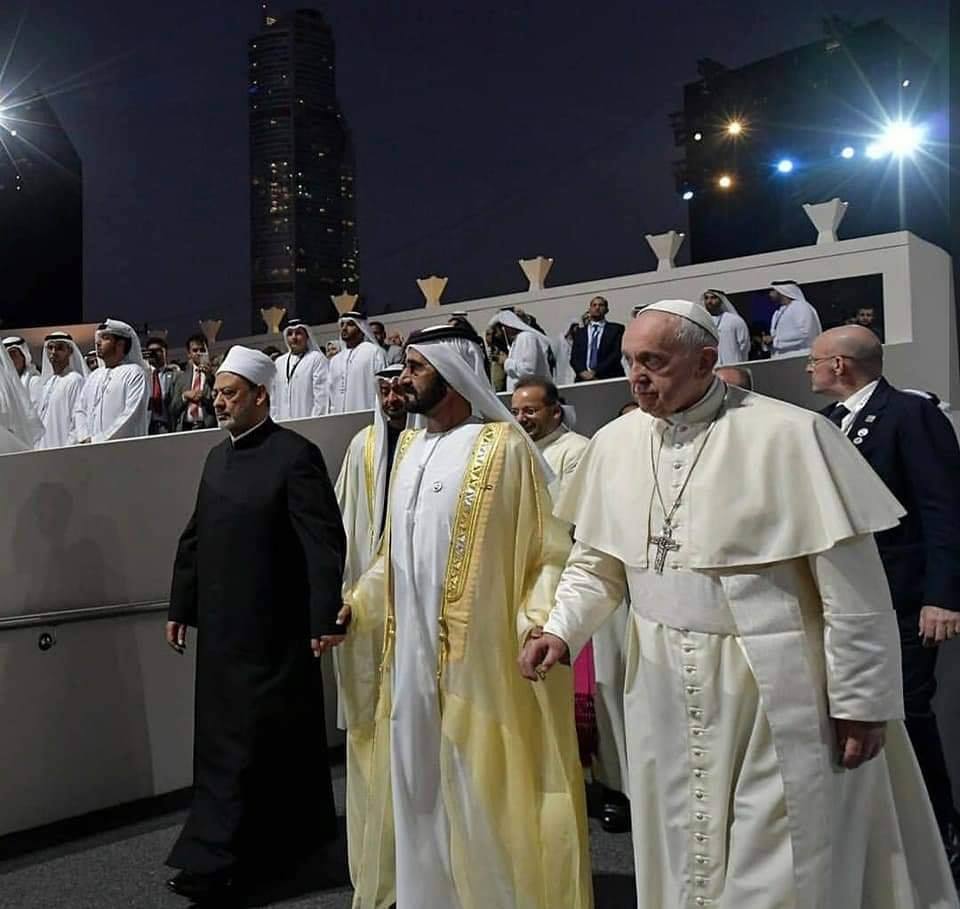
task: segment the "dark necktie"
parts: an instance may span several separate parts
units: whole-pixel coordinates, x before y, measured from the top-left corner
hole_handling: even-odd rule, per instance
[[[592,325],[590,341],[588,351],[588,356],[587,369],[595,369],[597,364],[600,335],[601,330],[599,325]]]
[[[842,428],[843,419],[851,412],[844,404],[840,403],[833,408],[828,415],[828,419],[835,424],[838,428]]]

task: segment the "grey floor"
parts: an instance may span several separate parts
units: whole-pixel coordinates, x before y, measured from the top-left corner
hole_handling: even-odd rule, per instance
[[[102,833],[97,833],[48,849],[0,862],[0,908],[5,909],[150,909],[186,909],[188,902],[166,891],[164,881],[171,871],[162,864],[184,818],[183,811]],[[591,841],[597,909],[627,909],[635,905],[632,853],[629,834],[608,835],[591,819]],[[313,892],[294,886],[300,893],[257,904],[261,906],[306,907],[313,909],[350,909],[351,891],[348,885]],[[339,812],[343,812],[344,780],[340,769],[334,780]]]

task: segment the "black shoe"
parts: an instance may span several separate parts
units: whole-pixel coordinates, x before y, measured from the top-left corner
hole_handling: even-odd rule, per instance
[[[607,833],[621,833],[630,832],[631,824],[629,803],[611,802],[604,802],[601,818],[601,826]]]
[[[181,871],[165,883],[171,891],[200,905],[225,905],[239,898],[239,888],[235,879],[231,874],[219,873],[203,875],[187,871]]]

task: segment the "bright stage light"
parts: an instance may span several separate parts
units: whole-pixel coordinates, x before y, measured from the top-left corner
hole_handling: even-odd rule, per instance
[[[782,174],[788,174],[792,172],[794,168],[794,162],[789,159],[783,159],[777,163],[777,171]]]
[[[732,178],[728,175],[723,175],[719,177],[717,183],[718,187],[722,189],[728,189],[732,186],[733,182]]]
[[[886,152],[892,154],[898,158],[911,156],[921,146],[926,130],[921,126],[913,125],[906,121],[895,121],[888,125],[880,141],[881,148]]]
[[[856,153],[855,147],[850,146],[846,146],[840,151],[840,156],[845,159],[850,159],[854,157]]]
[[[691,190],[687,190],[682,193],[682,198],[684,201],[688,201],[692,200],[694,196],[694,192]]]
[[[703,136],[702,132],[696,131],[693,136],[694,141],[698,142],[702,140]]]
[[[737,120],[733,120],[727,124],[726,129],[727,133],[731,136],[738,136],[742,134],[743,130],[743,124]]]
[[[902,87],[905,88],[909,87],[911,83],[911,79],[904,79],[901,84]]]

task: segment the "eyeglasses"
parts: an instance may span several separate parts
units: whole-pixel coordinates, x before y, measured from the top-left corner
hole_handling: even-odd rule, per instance
[[[846,355],[836,354],[817,358],[811,357],[807,358],[807,366],[814,367],[819,363],[827,360],[842,359],[848,359],[857,361],[863,360],[865,358]]]

